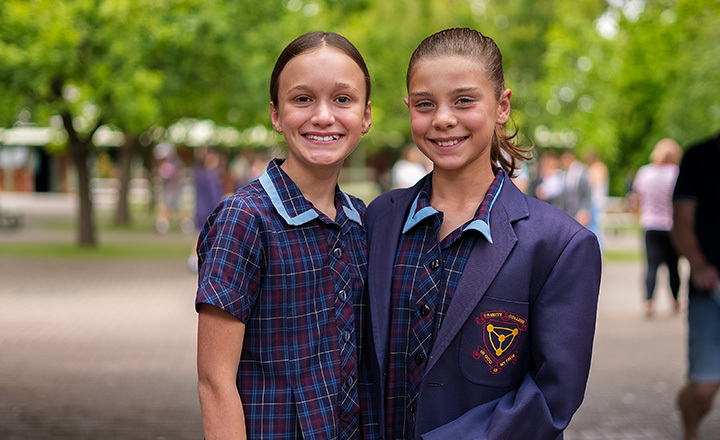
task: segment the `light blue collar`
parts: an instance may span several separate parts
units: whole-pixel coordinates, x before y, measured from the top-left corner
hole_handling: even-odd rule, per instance
[[[298,226],[306,223],[319,217],[318,212],[314,209],[310,208],[303,212],[293,217],[288,212],[268,170],[267,170],[260,176],[259,180],[263,188],[269,196],[272,203],[278,213],[289,225]],[[359,213],[353,205],[349,196],[338,189],[335,189],[344,197],[343,210],[348,219],[353,221],[362,226],[362,221]]]
[[[467,224],[463,229],[463,232],[468,230],[473,229],[479,232],[487,239],[489,243],[493,244],[489,222],[490,214],[491,210],[501,191],[504,184],[504,176],[502,176],[497,189],[490,201],[490,205],[485,219],[476,219]],[[402,233],[404,234],[423,220],[439,212],[431,206],[426,206],[416,212],[420,193],[413,202],[408,216],[404,225]]]

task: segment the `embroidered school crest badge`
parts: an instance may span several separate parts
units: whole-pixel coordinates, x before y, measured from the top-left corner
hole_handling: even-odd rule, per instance
[[[491,311],[482,313],[480,317],[476,317],[476,323],[482,327],[483,342],[473,352],[473,357],[477,360],[482,360],[486,362],[490,368],[490,372],[494,374],[499,374],[505,366],[510,363],[514,364],[518,362],[518,351],[513,351],[517,343],[519,334],[527,330],[527,319],[512,313],[501,311]]]

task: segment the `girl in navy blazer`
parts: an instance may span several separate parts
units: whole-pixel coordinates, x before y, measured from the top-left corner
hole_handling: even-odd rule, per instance
[[[408,98],[413,140],[434,165],[433,171],[411,188],[391,191],[373,201],[366,212],[369,252],[370,336],[371,366],[379,416],[379,435],[388,440],[407,439],[559,439],[583,398],[590,365],[601,271],[601,257],[596,237],[563,212],[522,193],[509,178],[529,151],[514,145],[505,128],[510,112],[510,89],[505,89],[501,55],[493,40],[471,29],[447,29],[425,39],[412,55],[407,76]]]

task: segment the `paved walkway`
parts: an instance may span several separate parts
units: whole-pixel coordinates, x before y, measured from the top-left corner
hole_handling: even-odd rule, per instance
[[[195,345],[196,317],[193,307],[195,276],[187,270],[184,255],[173,261],[104,262],[36,261],[0,257],[0,439],[114,439],[201,439],[202,433],[195,384]],[[594,360],[585,401],[566,433],[566,440],[621,439],[671,440],[680,438],[679,417],[674,407],[674,397],[685,378],[685,316],[671,314],[665,273],[660,274],[656,317],[649,321],[641,316],[641,264],[637,262],[611,262],[605,263]],[[22,209],[27,225],[19,231],[0,230],[0,242],[24,240],[33,237],[48,240],[73,240],[65,234],[38,230],[41,220],[48,217],[73,218],[72,199],[54,196],[28,200],[10,193],[0,193],[1,207]],[[720,439],[720,401],[703,425],[704,440]],[[608,249],[631,249],[640,244],[638,237],[621,235],[608,238]],[[148,245],[155,239],[193,241],[192,237],[177,234],[160,238],[148,232]]]

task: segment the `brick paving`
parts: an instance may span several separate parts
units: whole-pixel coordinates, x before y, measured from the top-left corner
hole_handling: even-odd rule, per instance
[[[0,257],[0,439],[116,439],[202,439],[195,373],[196,314],[192,308],[196,277],[187,270],[184,257],[165,261],[79,262],[56,260],[38,261]],[[685,314],[671,314],[665,272],[659,275],[656,318],[649,320],[642,317],[641,262],[610,262],[605,264],[594,359],[585,401],[566,432],[566,440],[626,439],[657,440],[680,439],[679,416],[674,406],[675,395],[685,379]],[[72,216],[66,197],[44,198],[42,206],[10,193],[1,193],[2,207],[16,207],[25,213],[25,227],[18,231],[0,230],[0,242],[29,239],[57,240],[60,233],[38,231],[39,217],[50,215]],[[703,424],[703,440],[720,440],[720,401]],[[608,249],[638,247],[640,239],[631,235],[609,236]],[[160,237],[148,233],[146,240],[186,240],[190,247],[193,237],[177,235]]]

